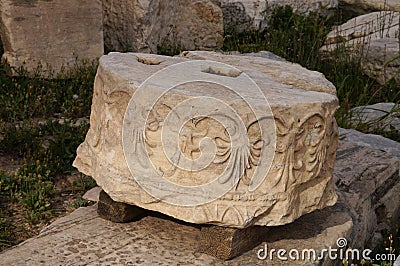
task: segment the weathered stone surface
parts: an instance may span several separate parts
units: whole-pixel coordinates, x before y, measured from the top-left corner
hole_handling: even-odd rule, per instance
[[[97,187],[99,186],[95,187],[86,192],[82,197],[83,199],[94,202],[98,202],[99,200],[99,196],[101,191],[102,191],[101,187]]]
[[[128,0],[124,1],[118,0],[101,0],[103,9],[104,44],[107,50],[112,51],[128,51],[139,50],[143,44],[143,35],[140,31],[139,26],[142,20],[148,11],[150,0]],[[142,40],[139,43],[138,40]]]
[[[0,254],[0,265],[96,265],[134,265],[138,264],[151,265],[290,265],[333,265],[328,261],[322,264],[318,262],[314,263],[307,261],[278,261],[274,255],[275,261],[257,259],[257,252],[265,247],[265,243],[244,254],[229,261],[225,262],[209,255],[203,254],[198,252],[200,232],[198,228],[164,219],[149,216],[135,222],[124,224],[111,223],[98,217],[95,206],[79,209],[70,215],[58,220],[43,230],[40,235]],[[293,249],[315,248],[318,253],[325,247],[334,246],[337,238],[349,236],[352,226],[351,217],[343,211],[342,207],[332,207],[304,216],[294,223],[287,226],[278,227],[266,238],[268,249],[274,249],[284,248],[288,250]]]
[[[339,48],[344,48],[348,51],[360,55],[363,50],[367,51],[370,42],[384,38],[398,38],[399,34],[399,25],[400,13],[398,12],[384,11],[382,12],[375,12],[359,16],[350,20],[343,24],[333,29],[326,37],[325,45],[321,48],[321,52],[326,53],[334,52]]]
[[[398,256],[398,257],[394,263],[393,262],[393,266],[400,266],[400,256]]]
[[[202,227],[199,239],[199,252],[204,253],[223,260],[228,260],[240,255],[249,250],[257,246],[267,238],[267,234],[269,231],[269,227],[258,226],[254,226],[243,229],[239,229],[216,226],[205,226],[207,227]]]
[[[338,105],[334,86],[319,73],[307,70],[296,64],[259,57],[229,56],[208,52],[187,52],[178,57],[166,57],[142,54],[125,54],[113,53],[101,59],[96,81],[91,118],[91,126],[85,141],[78,149],[78,156],[73,164],[82,172],[93,177],[102,188],[117,202],[123,202],[163,213],[188,222],[197,223],[209,223],[223,226],[242,228],[252,225],[279,225],[289,223],[305,214],[334,204],[337,198],[332,185],[333,164],[337,141],[337,129],[334,113]],[[164,156],[163,146],[159,137],[162,123],[172,107],[191,97],[199,97],[208,96],[219,99],[241,114],[241,119],[248,129],[248,134],[253,147],[260,135],[258,129],[250,127],[258,123],[249,109],[244,104],[243,100],[212,83],[206,86],[198,86],[186,85],[175,93],[168,92],[156,104],[149,119],[154,122],[150,128],[146,129],[146,141],[135,140],[128,145],[142,145],[151,150],[149,159],[155,164],[155,168],[163,172],[172,182],[185,186],[201,185],[217,179],[221,186],[240,180],[236,187],[219,199],[200,206],[189,206],[183,207],[166,203],[175,198],[177,194],[163,195],[161,200],[152,197],[141,188],[132,176],[139,168],[129,171],[122,145],[122,126],[130,98],[144,80],[158,71],[176,63],[187,62],[192,60],[203,60],[205,68],[209,63],[204,60],[214,60],[235,66],[253,78],[268,101],[275,117],[276,131],[271,128],[265,129],[269,138],[277,133],[275,155],[270,172],[263,172],[262,184],[253,192],[248,191],[250,186],[246,178],[258,169],[249,160],[248,156],[260,157],[254,150],[247,150],[248,145],[242,150],[235,146],[226,150],[218,144],[218,138],[224,138],[223,128],[207,119],[201,120],[203,124],[192,123],[197,128],[186,128],[186,123],[183,130],[192,136],[193,144],[187,143],[179,136],[189,155],[197,150],[200,139],[206,136],[217,141],[218,154],[227,154],[227,158],[221,161],[216,160],[204,169],[187,176],[184,170],[174,171],[163,170],[176,168]],[[237,80],[224,74],[214,74],[220,70],[208,69],[207,72],[196,73],[207,79],[211,77],[224,81],[231,81],[233,86],[241,83],[241,77]],[[146,87],[145,93],[149,97],[165,84],[184,75],[180,72],[171,74],[155,86]],[[179,194],[189,200],[193,198],[209,199],[208,193],[214,193],[214,189],[204,194],[192,195],[186,187]],[[235,163],[231,173],[225,180],[218,177],[222,170],[230,165],[227,161]],[[169,193],[165,188],[161,188],[150,179],[144,179],[151,184],[145,184],[158,193]],[[264,109],[269,107],[263,101],[258,101],[252,108]],[[247,88],[244,96],[258,93],[254,88]],[[147,154],[135,153],[141,158],[145,158]],[[232,154],[240,154],[245,151],[244,155],[228,157]],[[209,105],[210,110],[214,110],[217,105]],[[246,177],[239,169],[246,169]],[[127,161],[141,163],[140,159]],[[148,141],[152,143],[150,148]]]
[[[118,223],[125,223],[133,221],[141,218],[145,212],[145,210],[141,208],[131,205],[125,203],[117,202],[113,201],[104,191],[100,191],[97,211],[100,217],[107,220]]]
[[[252,53],[248,53],[240,54],[239,52],[239,55],[248,56],[252,56],[266,58],[274,60],[283,61],[287,61],[287,60],[279,56],[278,56],[271,52],[267,51],[259,51],[261,52]]]
[[[372,148],[378,150],[385,151],[394,155],[400,158],[400,143],[383,137],[379,135],[371,134],[365,134],[360,132],[353,129],[347,129],[339,128],[339,138],[344,142],[351,142],[360,146],[364,146]]]
[[[394,218],[399,219],[400,209],[400,159],[391,153],[359,145],[351,142],[341,141],[339,146],[335,163],[335,181],[339,192],[349,208],[355,225],[352,232],[352,238],[349,242],[352,248],[362,248],[367,247],[371,249],[382,243],[378,239],[383,239],[381,235],[381,230],[390,228],[391,223]]]
[[[378,81],[380,84],[384,84],[392,79],[400,83],[400,38],[383,38],[381,39],[373,40],[369,43],[368,48],[363,50],[362,69],[364,73]]]
[[[385,10],[392,11],[400,11],[400,2],[397,0],[339,0],[339,4],[347,11],[350,11],[356,14],[364,14],[369,13],[373,11],[381,11]]]
[[[362,106],[356,107],[352,109],[352,115],[351,122],[353,125],[357,125],[361,123],[369,125],[371,129],[382,129],[387,131],[394,130],[400,131],[400,105],[393,103],[379,103],[367,106]]]
[[[188,0],[184,1],[178,0],[167,1],[160,0],[156,1],[151,1],[149,14],[146,18],[144,23],[145,27],[144,32],[148,34],[145,42],[151,52],[158,51],[162,49],[199,50],[214,50],[222,47],[223,41],[223,18],[221,9],[211,1],[207,0]]]
[[[158,0],[154,1],[144,0],[125,1],[107,0],[103,0],[104,26],[105,44],[108,50],[115,51],[135,51],[156,53],[161,51],[164,52],[171,50],[211,50],[221,48],[223,40],[223,18],[221,9],[210,0],[182,1],[177,0],[167,1]]]
[[[241,1],[219,0],[219,4],[222,8],[224,21],[224,27],[228,30],[232,30],[243,31],[252,27],[256,29],[260,28],[264,28],[266,23],[265,12],[267,5],[266,6],[267,1],[253,0]]]
[[[149,216],[135,222],[124,224],[110,223],[98,217],[95,206],[79,209],[70,215],[58,220],[43,230],[40,235],[0,254],[0,265],[102,265],[106,264],[121,265],[133,264],[158,265],[321,265],[342,265],[340,260],[331,261],[327,257],[316,261],[298,260],[278,261],[275,253],[274,260],[258,260],[257,253],[267,245],[268,251],[282,249],[288,250],[295,249],[301,251],[305,249],[315,249],[318,256],[323,248],[336,248],[336,243],[339,238],[347,239],[348,247],[373,248],[375,232],[387,226],[387,221],[396,216],[396,209],[399,210],[400,198],[398,177],[400,168],[399,161],[389,153],[367,147],[363,147],[342,139],[339,143],[338,155],[335,164],[335,177],[338,187],[339,199],[336,205],[303,216],[291,224],[273,227],[264,239],[265,243],[242,255],[226,262],[198,252],[200,233],[199,228],[168,220]]]
[[[316,12],[322,15],[326,15],[339,6],[337,0],[304,0],[300,1],[290,0],[239,0],[241,1],[233,0],[215,0],[218,1],[223,11],[225,28],[233,28],[240,31],[247,30],[249,26],[253,26],[255,29],[264,28],[267,23],[266,19],[270,15],[270,11],[274,8],[287,5],[291,6],[294,12],[306,15],[311,12]]]
[[[37,1],[23,1],[5,0],[0,2],[0,33],[4,48],[4,53],[2,59],[7,61],[11,66],[17,68],[23,66],[31,73],[37,68],[40,62],[43,70],[43,76],[50,77],[52,73],[57,74],[64,66],[67,70],[74,67],[75,63],[80,63],[80,60],[86,59],[93,60],[98,58],[103,55],[102,9],[100,0],[91,1],[87,0],[81,1],[77,0],[71,1],[54,0],[50,1],[39,0]]]
[[[338,48],[343,57],[343,52],[347,52],[352,57],[357,58],[361,58],[361,62],[364,73],[376,79],[379,83],[384,84],[388,81],[393,78],[400,80],[400,60],[399,56],[400,16],[400,12],[385,11],[380,12],[376,12],[356,17],[337,27],[328,34],[324,46],[319,50],[325,57],[330,57]]]

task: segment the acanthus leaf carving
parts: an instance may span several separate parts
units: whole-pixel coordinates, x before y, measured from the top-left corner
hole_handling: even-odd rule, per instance
[[[323,115],[319,113],[315,113],[303,119],[298,119],[298,127],[295,122],[295,119],[291,118],[286,122],[281,118],[277,117],[276,120],[278,138],[276,151],[278,155],[276,165],[279,169],[275,180],[273,186],[277,186],[281,182],[285,183],[285,191],[292,185],[297,182],[304,183],[316,177],[320,174],[324,162],[327,155],[326,135],[334,131],[332,126],[327,127],[326,120]]]

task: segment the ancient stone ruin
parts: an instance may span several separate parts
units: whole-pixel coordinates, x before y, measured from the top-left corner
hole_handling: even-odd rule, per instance
[[[30,73],[34,73],[40,64],[41,76],[50,77],[74,68],[82,60],[93,60],[99,58],[106,51],[159,53],[164,54],[176,54],[185,50],[217,50],[222,48],[225,33],[245,31],[251,29],[260,30],[264,29],[274,8],[288,5],[296,12],[304,15],[313,12],[326,16],[333,14],[339,5],[345,5],[359,13],[370,10],[393,10],[398,12],[398,0],[386,1],[317,0],[297,1],[267,0],[269,1],[253,0],[234,1],[230,0],[163,1],[138,0],[126,1],[107,0],[63,2],[59,0],[19,1],[4,0],[0,2],[0,39],[4,47],[3,60],[7,61],[13,70],[23,67]],[[366,73],[382,83],[393,77],[398,78],[398,60],[390,63],[382,72],[382,65],[392,58],[399,50],[397,37],[383,35],[379,38],[375,38],[376,32],[372,29],[369,49],[364,49],[366,59],[363,66]],[[326,51],[331,50],[339,37],[348,38],[347,33],[354,26],[355,31],[368,27],[376,17],[373,13],[349,22],[328,35]],[[391,24],[392,34],[397,28],[398,15],[391,12],[382,14],[384,22],[378,22],[378,27]],[[360,40],[362,33],[354,34],[355,38],[346,39],[347,43]]]
[[[238,55],[191,51],[174,57],[137,53],[112,53],[101,58],[95,84],[90,131],[79,149],[74,165],[83,173],[93,177],[99,185],[91,201],[98,201],[97,205],[80,209],[45,228],[38,236],[0,255],[0,261],[6,264],[37,264],[49,261],[54,264],[91,264],[96,255],[96,263],[156,263],[155,258],[168,264],[249,265],[264,263],[257,258],[257,252],[266,244],[273,249],[312,248],[320,252],[328,247],[334,247],[340,238],[348,241],[344,248],[373,249],[383,243],[383,234],[400,215],[400,144],[377,135],[365,134],[349,129],[340,129],[340,143],[334,113],[338,106],[335,88],[322,74],[305,69],[267,52]],[[94,59],[103,55],[103,32],[106,47],[110,50],[152,52],[176,52],[181,49],[217,50],[222,46],[223,29],[229,22],[260,28],[265,22],[265,8],[289,3],[296,12],[329,11],[344,3],[354,6],[356,12],[385,9],[398,11],[377,12],[355,18],[331,31],[321,51],[328,56],[343,47],[354,56],[363,56],[363,71],[382,84],[393,78],[399,80],[399,17],[397,0],[389,1],[255,1],[206,0],[186,1],[139,0],[129,1],[108,0],[67,4],[57,1],[5,1],[0,1],[0,32],[6,53],[3,58],[15,67],[24,66],[33,71],[41,61],[46,73],[57,72],[64,67],[73,66],[77,58]],[[385,115],[396,107],[395,102],[354,108],[353,123],[387,123],[387,129],[400,128],[396,114]],[[334,263],[326,256],[300,265],[330,265]],[[227,263],[216,259],[233,259]]]
[[[33,75],[41,64],[39,74],[45,77],[55,77],[60,73],[73,69],[76,63],[80,64],[82,60],[95,60],[104,54],[102,18],[102,6],[100,0],[90,1],[86,0],[82,1],[75,0],[71,1],[54,0],[50,1],[17,1],[5,0],[0,2],[0,38],[4,47],[4,53],[2,57],[14,70],[23,67]]]
[[[338,103],[334,86],[319,73],[307,70],[296,64],[254,56],[231,56],[208,52],[187,52],[178,57],[169,57],[145,54],[128,54],[112,53],[101,58],[95,86],[91,118],[91,126],[85,141],[78,149],[74,164],[81,172],[94,178],[112,200],[163,213],[181,220],[197,224],[210,224],[233,228],[251,228],[255,225],[272,226],[288,224],[305,214],[335,204],[337,199],[332,183],[333,165],[337,144],[337,127],[334,116]],[[191,72],[196,83],[185,82]],[[247,83],[246,76],[256,82]]]
[[[172,0],[168,1],[158,0],[153,1],[147,0],[128,0],[122,1],[118,0],[103,0],[103,19],[105,46],[107,50],[123,52],[131,51],[155,53],[160,52],[168,52],[172,53],[176,50],[184,49],[187,50],[210,50],[222,47],[223,37],[223,19],[222,12],[218,5],[209,0],[178,0]]]

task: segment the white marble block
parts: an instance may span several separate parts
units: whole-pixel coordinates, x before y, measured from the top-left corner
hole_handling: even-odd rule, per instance
[[[214,224],[227,227],[244,228],[254,225],[275,226],[290,223],[305,214],[335,204],[337,199],[332,180],[334,162],[338,138],[338,131],[334,115],[338,105],[335,87],[320,73],[308,70],[296,64],[254,56],[227,55],[211,52],[195,52],[184,52],[177,58],[146,54],[130,54],[112,53],[101,58],[95,84],[89,131],[85,140],[78,149],[75,165],[81,172],[94,178],[113,200],[160,212],[188,222],[200,224]]]

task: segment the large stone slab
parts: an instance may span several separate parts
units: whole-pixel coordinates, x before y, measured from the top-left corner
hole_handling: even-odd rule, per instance
[[[392,79],[399,81],[400,77],[399,39],[400,33],[400,13],[393,11],[380,11],[358,16],[335,28],[327,35],[325,44],[320,50],[323,56],[328,57],[337,57],[336,52],[343,57],[347,52],[350,57],[361,60],[362,69],[365,74],[377,80],[380,84],[384,84]]]
[[[347,129],[339,128],[340,139],[344,142],[351,142],[361,146],[366,146],[378,150],[385,151],[394,155],[400,158],[400,143],[383,137],[379,135],[373,134],[365,134],[353,129]]]
[[[44,1],[2,0],[0,3],[0,34],[4,49],[4,53],[2,59],[7,61],[13,67],[18,68],[22,66],[32,73],[37,68],[39,63],[42,64],[43,76],[50,77],[59,73],[63,67],[67,70],[74,68],[75,64],[84,59],[93,60],[103,56],[102,8],[100,0],[91,1],[87,0],[82,1],[76,0],[67,1],[57,0]]]
[[[67,217],[58,220],[43,230],[40,235],[4,252],[0,253],[0,265],[68,265],[220,265],[282,265],[321,265],[317,262],[313,263],[302,261],[278,261],[275,256],[275,261],[258,259],[257,253],[261,249],[265,249],[265,243],[242,255],[226,262],[205,254],[198,252],[198,240],[200,233],[199,228],[153,216],[148,216],[136,222],[125,224],[115,224],[102,219],[97,214],[95,206],[79,209]],[[269,249],[277,249],[281,248],[292,249],[314,248],[319,252],[324,247],[334,245],[338,237],[347,236],[351,230],[352,224],[351,217],[341,212],[339,207],[329,212],[324,211],[302,217],[299,221],[287,228],[279,228],[268,236],[267,244]],[[329,261],[322,265],[331,265]]]
[[[326,37],[325,45],[321,48],[321,52],[326,53],[330,53],[343,48],[348,51],[360,55],[364,49],[367,52],[369,43],[375,40],[379,40],[383,38],[398,38],[399,34],[399,25],[400,13],[391,11],[383,11],[379,12],[375,12],[359,16],[351,19],[345,23],[333,29]]]
[[[123,54],[115,53],[102,57],[96,80],[91,118],[91,127],[84,143],[79,147],[74,165],[82,172],[96,179],[97,183],[117,202],[123,202],[163,213],[191,223],[209,223],[223,226],[242,228],[254,225],[270,226],[290,223],[305,214],[334,204],[337,198],[332,185],[333,164],[337,141],[337,128],[334,116],[338,103],[334,86],[319,73],[307,70],[296,64],[251,56],[230,56],[208,52],[187,52],[178,57],[169,57],[141,54]],[[205,136],[217,142],[216,159],[199,172],[197,168],[171,164],[186,163],[183,156],[193,160],[199,157],[199,144]],[[184,155],[176,158],[177,149],[169,153],[169,141],[161,143],[161,128],[168,128],[168,114],[180,112],[171,124],[178,128],[182,127],[182,135],[163,138],[169,140],[179,139]],[[209,80],[208,84],[188,83],[178,86],[177,90],[169,90],[160,96],[153,108],[150,100],[177,81],[194,73],[201,80]],[[158,82],[151,78],[144,90],[139,90],[141,83],[160,70],[172,65],[185,67],[164,75]],[[135,114],[135,110],[153,110],[148,118],[150,123],[143,133],[137,125],[147,114]],[[243,121],[226,126],[226,131],[234,139],[230,142],[223,127],[210,118],[214,113],[219,121]],[[179,107],[185,102],[207,96],[184,112]],[[270,105],[272,112],[257,120],[252,110],[268,111]],[[207,60],[213,60],[238,67],[230,70],[226,65],[211,66]],[[230,88],[242,89],[240,97],[221,85],[228,81]],[[247,73],[259,87],[260,91],[251,83],[243,83]],[[200,120],[196,112],[200,107],[207,110]],[[196,119],[178,120],[191,112]],[[229,106],[240,115],[233,115],[223,106]],[[129,102],[135,92],[136,108]],[[193,68],[185,63],[201,64],[201,68]],[[132,140],[125,142],[123,147],[123,136],[131,136]],[[184,188],[170,188],[170,183],[177,184]],[[154,179],[159,174],[169,181]],[[123,124],[134,128],[124,132]],[[239,136],[232,132],[231,128],[238,128]],[[223,197],[213,197],[223,189]],[[273,155],[274,159],[261,156],[266,154]],[[260,135],[258,124],[266,135]],[[269,158],[271,165],[270,170],[266,169]],[[151,167],[146,158],[155,164]],[[146,107],[136,107],[142,104],[150,105]],[[276,138],[276,149],[272,143]],[[262,99],[268,98],[269,105]],[[255,184],[260,185],[252,190]],[[268,152],[260,153],[260,149]],[[242,129],[240,123],[245,125]]]
[[[381,84],[385,84],[393,79],[400,84],[400,43],[399,38],[381,38],[383,39],[373,40],[369,43],[368,48],[363,50],[363,54],[362,69],[364,73],[378,81]],[[398,33],[400,36],[400,31]]]
[[[398,223],[400,216],[400,159],[391,153],[354,143],[350,141],[341,141],[339,146],[335,163],[335,182],[339,192],[346,203],[353,217],[354,227],[352,233],[352,237],[349,242],[352,248],[363,248],[367,247],[373,249],[383,243],[382,230],[389,229],[393,223]]]
[[[347,239],[347,248],[372,249],[375,245],[384,243],[379,231],[386,227],[391,219],[399,220],[398,214],[400,201],[399,160],[389,153],[369,147],[364,147],[349,141],[339,141],[338,155],[335,165],[335,179],[337,184],[339,199],[337,205],[305,215],[291,224],[271,228],[268,234],[263,238],[264,243],[244,254],[229,261],[225,262],[199,252],[199,239],[201,232],[199,228],[155,214],[132,223],[118,224],[101,219],[96,212],[97,205],[79,209],[70,215],[58,220],[43,230],[40,235],[0,254],[0,265],[127,265],[131,264],[160,265],[308,265],[342,265],[340,260],[331,260],[326,256],[316,260],[292,260],[282,261],[277,258],[277,250],[282,249],[288,251],[295,249],[300,251],[314,249],[318,257],[324,248],[337,248],[337,239]],[[272,261],[267,254],[264,259],[266,247],[268,252],[275,249]]]
[[[178,50],[212,50],[221,48],[223,41],[223,21],[222,12],[220,8],[210,0],[182,1],[174,0],[170,1],[128,0],[124,1],[110,0],[102,0],[103,4],[104,24],[105,45],[108,50],[124,52],[129,51],[159,53],[172,53]]]
[[[103,14],[104,45],[107,51],[119,51],[121,52],[139,50],[139,46],[143,44],[143,40],[139,41],[142,37],[139,30],[140,21],[143,19],[147,12],[150,2],[149,0],[133,0],[129,1],[113,0],[102,0]]]
[[[150,2],[149,11],[148,15],[145,17],[143,25],[143,33],[148,37],[144,40],[148,50],[152,52],[167,52],[175,50],[181,51],[186,50],[215,50],[221,48],[223,44],[223,18],[221,9],[210,0],[184,0],[186,1],[178,0],[167,1],[159,0]]]

